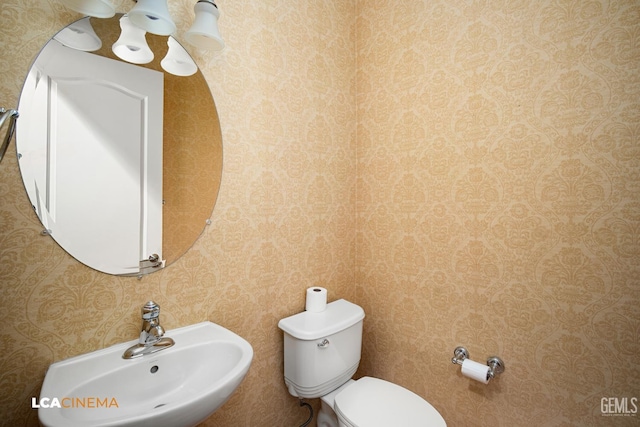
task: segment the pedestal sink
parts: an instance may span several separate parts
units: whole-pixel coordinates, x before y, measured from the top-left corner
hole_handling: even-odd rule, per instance
[[[253,356],[253,349],[247,341],[227,329],[210,322],[203,322],[194,325],[167,331],[165,335],[174,339],[176,345],[153,354],[134,359],[125,360],[122,356],[126,349],[135,344],[136,340],[54,363],[48,369],[41,392],[38,413],[40,421],[45,427],[90,427],[123,426],[186,427],[195,426],[208,417],[227,401],[248,372]]]

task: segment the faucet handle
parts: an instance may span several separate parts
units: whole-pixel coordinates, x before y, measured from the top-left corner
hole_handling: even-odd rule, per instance
[[[150,300],[142,307],[141,311],[143,320],[148,320],[158,318],[160,314],[160,306],[156,303],[154,301]]]

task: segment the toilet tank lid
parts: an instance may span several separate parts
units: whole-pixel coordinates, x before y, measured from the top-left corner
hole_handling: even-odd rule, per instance
[[[353,326],[364,318],[365,314],[363,309],[357,305],[343,299],[341,299],[327,304],[326,309],[321,312],[309,312],[307,311],[296,314],[279,321],[278,326],[282,330],[295,338],[302,340],[314,340],[328,336]]]

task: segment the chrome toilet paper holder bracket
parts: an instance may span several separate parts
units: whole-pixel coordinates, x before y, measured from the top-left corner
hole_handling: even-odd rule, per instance
[[[496,356],[492,356],[487,359],[486,363],[489,368],[489,370],[487,374],[488,378],[486,379],[493,379],[497,375],[503,373],[505,369],[505,365],[503,360]],[[470,358],[468,350],[464,347],[460,346],[455,348],[454,352],[454,356],[451,360],[453,364],[462,365],[466,359]]]
[[[465,347],[459,346],[454,351],[454,356],[451,360],[453,364],[457,364],[462,365],[463,361],[469,358],[469,353]]]

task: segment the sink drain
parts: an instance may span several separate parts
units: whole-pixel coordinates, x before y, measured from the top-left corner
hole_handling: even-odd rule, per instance
[[[159,404],[154,407],[154,409],[156,409],[166,405],[167,404],[162,403],[164,404]]]

